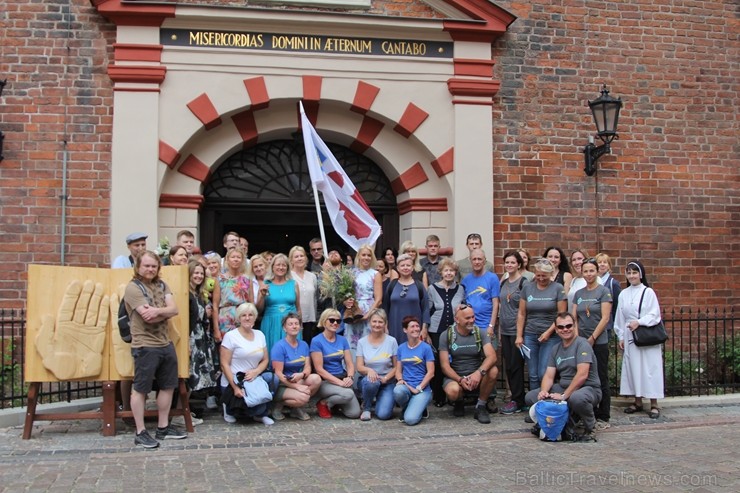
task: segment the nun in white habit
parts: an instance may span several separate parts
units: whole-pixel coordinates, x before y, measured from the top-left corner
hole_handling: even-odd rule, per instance
[[[614,328],[619,341],[620,348],[624,351],[622,363],[620,394],[627,396],[634,396],[635,401],[623,411],[629,414],[643,411],[642,398],[650,399],[649,417],[656,419],[660,417],[660,410],[656,400],[664,397],[664,386],[662,352],[662,345],[639,347],[634,344],[632,333],[639,325],[652,326],[661,321],[660,309],[657,297],[653,289],[649,287],[644,268],[641,262],[636,260],[628,263],[626,267],[626,276],[630,286],[620,293]],[[640,298],[643,304],[640,309]]]

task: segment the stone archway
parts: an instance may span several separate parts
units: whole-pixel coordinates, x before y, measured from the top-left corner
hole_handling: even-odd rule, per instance
[[[258,144],[227,157],[210,175],[203,189],[204,202],[201,211],[200,243],[204,248],[220,250],[222,235],[227,231],[233,230],[249,239],[251,253],[267,250],[287,252],[290,247],[297,244],[306,246],[311,238],[319,236],[319,232],[312,187],[306,163],[304,147],[301,139],[289,140],[282,139]],[[385,232],[377,246],[398,244],[398,206],[390,181],[375,163],[365,156],[339,144],[327,143],[331,150],[372,210]],[[325,215],[323,222],[329,244],[342,244]]]

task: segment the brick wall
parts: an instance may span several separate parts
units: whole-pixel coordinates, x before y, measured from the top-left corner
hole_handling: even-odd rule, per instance
[[[501,271],[504,250],[521,246],[540,256],[548,244],[560,245],[567,253],[578,246],[593,254],[603,250],[616,258],[618,277],[624,282],[623,267],[630,258],[642,258],[663,305],[737,305],[740,298],[732,286],[740,271],[740,220],[738,185],[738,104],[739,51],[736,20],[739,8],[735,0],[682,2],[647,0],[616,2],[565,0],[550,2],[496,2],[519,17],[505,37],[494,45],[495,73],[503,85],[494,103],[494,227],[496,266]],[[624,101],[618,128],[620,139],[612,144],[613,154],[600,158],[598,177],[586,177],[581,150],[595,130],[586,101],[598,97],[602,82]]]
[[[519,17],[506,35],[494,45],[495,76],[503,84],[494,102],[494,249],[489,252],[500,272],[503,250],[523,246],[537,256],[550,243],[569,249],[605,250],[616,259],[619,273],[628,258],[643,258],[664,305],[738,305],[738,295],[729,289],[740,268],[740,214],[738,210],[737,133],[738,81],[737,1],[708,1],[630,0],[606,3],[589,0],[495,2]],[[0,258],[6,267],[0,273],[0,307],[24,306],[26,263],[60,263],[62,171],[66,138],[68,167],[66,263],[85,266],[108,265],[110,154],[112,91],[106,71],[115,34],[113,26],[97,15],[88,0],[56,1],[5,0],[1,14],[5,31],[0,36],[0,78],[9,78],[0,105],[0,128],[6,134],[4,160],[0,165]],[[613,155],[600,159],[598,177],[585,177],[581,149],[594,132],[586,100],[596,98],[602,82],[625,101]],[[429,17],[437,15],[416,1],[375,2],[370,13]]]
[[[31,263],[59,264],[61,259],[63,162],[66,139],[67,161],[67,194],[68,198],[65,261],[71,265],[94,266],[108,264],[110,153],[110,141],[112,118],[112,91],[106,69],[114,32],[97,14],[88,1],[50,1],[38,2],[5,0],[2,13],[4,33],[0,39],[0,78],[8,80],[0,104],[0,128],[5,134],[5,159],[0,164],[0,260],[4,266],[0,274],[0,307],[22,307],[25,303],[26,264]]]

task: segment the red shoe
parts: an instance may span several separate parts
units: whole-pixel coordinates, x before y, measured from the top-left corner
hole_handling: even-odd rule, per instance
[[[319,401],[316,406],[319,417],[326,419],[328,419],[332,417],[332,415],[331,411],[329,407],[325,402]]]

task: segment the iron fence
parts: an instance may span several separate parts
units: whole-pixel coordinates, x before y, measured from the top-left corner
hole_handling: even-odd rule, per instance
[[[736,327],[738,318],[733,308],[709,309],[677,308],[663,311],[663,318],[669,338],[664,347],[664,366],[665,392],[667,396],[692,395],[714,395],[739,392],[740,388],[740,332]],[[25,310],[0,309],[0,353],[1,357],[0,378],[0,409],[24,406],[27,394],[27,385],[24,380]],[[40,403],[72,400],[103,395],[100,382],[43,383],[39,399]],[[610,386],[612,395],[618,395],[621,369],[621,355],[614,338],[610,341],[611,349],[609,367]]]
[[[0,309],[0,409],[25,406],[28,388],[24,379],[25,343],[25,327],[26,323],[25,310]],[[42,384],[38,402],[44,403],[65,401],[69,402],[75,399],[102,396],[102,384],[98,382],[83,382],[55,382]]]
[[[736,327],[738,318],[733,307],[728,308],[709,308],[705,309],[677,308],[662,311],[662,316],[669,338],[663,347],[665,396],[685,396],[718,395],[737,392],[740,388],[740,332]],[[612,395],[619,395],[622,355],[617,346],[616,337],[610,341],[609,379]]]

